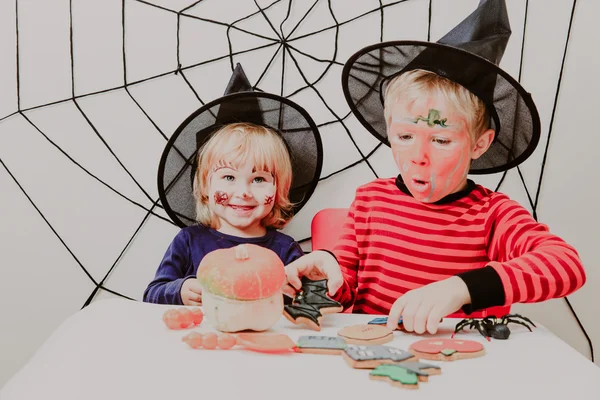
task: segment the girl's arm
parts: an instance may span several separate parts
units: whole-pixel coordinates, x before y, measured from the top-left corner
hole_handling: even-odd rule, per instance
[[[185,277],[186,271],[189,269],[191,258],[188,235],[184,231],[180,231],[168,248],[156,272],[155,277],[150,283],[146,289],[143,296],[143,302],[178,305],[183,305],[181,297],[181,288],[184,281],[190,277]]]

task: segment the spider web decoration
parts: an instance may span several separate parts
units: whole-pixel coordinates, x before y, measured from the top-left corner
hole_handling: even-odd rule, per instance
[[[311,219],[316,212],[326,207],[347,207],[357,186],[378,177],[396,176],[396,169],[386,147],[374,138],[352,116],[342,94],[340,79],[342,67],[349,56],[364,46],[387,40],[435,40],[475,8],[477,1],[457,5],[464,13],[448,12],[449,18],[434,18],[458,7],[440,0],[354,1],[350,6],[348,0],[246,0],[224,7],[215,0],[112,0],[89,2],[66,0],[36,6],[36,10],[14,0],[16,52],[16,102],[0,99],[0,165],[20,191],[85,277],[83,308],[104,292],[130,299],[139,299],[177,229],[160,205],[156,185],[156,171],[163,147],[176,127],[193,111],[221,95],[236,63],[241,63],[255,90],[275,93],[288,98],[305,108],[320,127],[324,150],[323,174],[312,198],[285,230],[309,249]],[[472,179],[496,190],[501,189],[527,206],[536,219],[544,172],[576,4],[572,1],[553,94],[537,107],[551,110],[547,128],[534,155],[525,164],[505,173]],[[43,21],[43,10],[58,8],[64,17],[61,36],[68,43],[46,59],[61,75],[49,79],[28,68],[36,57],[21,43],[46,40],[43,35],[33,37],[31,21]],[[529,0],[509,3],[513,32],[503,67],[521,82],[526,46]],[[19,161],[34,145],[45,155],[37,160]],[[565,297],[592,349],[592,343]],[[91,34],[103,36],[102,41],[90,41]],[[25,12],[30,25],[23,27],[22,20]]]

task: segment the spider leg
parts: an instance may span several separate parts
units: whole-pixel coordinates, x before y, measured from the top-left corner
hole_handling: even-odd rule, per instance
[[[470,319],[464,319],[458,323],[455,328],[455,330],[452,335],[451,337],[453,338],[455,334],[459,332],[461,330],[473,320]]]
[[[528,318],[517,314],[509,314],[505,316],[504,315],[503,319],[506,319],[510,321],[510,322],[514,322],[514,319],[512,318],[519,318],[525,321],[535,327],[537,326]]]
[[[527,327],[527,330],[528,328],[531,333],[532,331],[531,327],[524,322],[514,319],[508,318],[507,317],[506,324],[511,323],[516,323],[524,326]]]
[[[481,325],[482,325],[478,320],[475,324],[476,329],[480,332],[481,335],[485,337],[487,341],[491,341],[490,340],[489,336],[485,330],[483,330]]]

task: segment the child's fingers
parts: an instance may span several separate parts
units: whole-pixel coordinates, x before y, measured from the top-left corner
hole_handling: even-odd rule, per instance
[[[403,326],[405,330],[410,332],[414,331],[414,318],[418,309],[421,304],[421,300],[408,300],[404,308],[402,313],[403,321]],[[389,318],[388,321],[389,324]]]
[[[190,290],[190,291],[187,295],[188,300],[191,302],[201,303],[202,299],[202,298],[201,294],[196,293]]]
[[[331,266],[324,269],[327,269],[324,271],[327,276],[328,281],[327,284],[330,297],[334,295],[340,289],[344,282],[342,274],[340,270],[337,266],[335,267]]]
[[[428,322],[428,318],[431,312],[434,307],[434,303],[421,303],[414,317],[414,322],[413,329],[415,333],[421,334],[426,331]]]
[[[435,305],[429,313],[427,320],[427,331],[432,334],[435,334],[437,331],[440,323],[443,317],[443,307],[439,305]]]
[[[306,270],[309,265],[310,267],[313,263],[310,259],[309,255],[298,258],[286,266],[285,268],[287,283],[297,290],[300,290],[302,285],[301,283],[300,276],[302,275],[302,271]]]
[[[400,318],[403,314],[404,309],[406,302],[403,297],[399,297],[394,303],[389,313],[388,320],[386,325],[388,329],[392,330],[396,330],[398,325],[397,324]],[[404,326],[404,319],[403,324]]]
[[[193,301],[189,300],[187,305],[192,306],[202,306],[202,302],[201,301],[197,302],[198,301]]]
[[[286,283],[283,284],[282,289],[283,294],[293,299],[296,293],[296,292],[293,287]]]

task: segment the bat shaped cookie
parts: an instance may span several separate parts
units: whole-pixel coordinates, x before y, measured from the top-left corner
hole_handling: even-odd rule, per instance
[[[327,296],[327,279],[314,281],[302,276],[302,285],[301,290],[297,292],[293,299],[292,303],[284,306],[284,316],[290,321],[296,324],[302,323],[306,324],[313,329],[319,331],[322,318],[324,314],[340,312],[344,309],[341,304]]]

